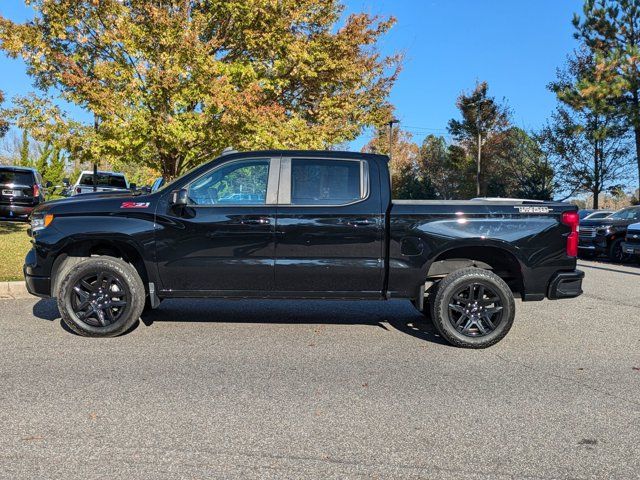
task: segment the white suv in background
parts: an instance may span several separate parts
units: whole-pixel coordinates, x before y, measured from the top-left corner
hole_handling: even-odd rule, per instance
[[[128,191],[130,187],[129,183],[124,174],[119,172],[97,171],[96,188],[94,191],[94,171],[83,171],[76,182],[72,187],[70,193],[72,196],[81,194],[99,192],[113,192]]]

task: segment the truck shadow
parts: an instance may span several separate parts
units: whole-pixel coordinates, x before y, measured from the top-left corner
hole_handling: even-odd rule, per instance
[[[438,334],[430,319],[422,315],[408,301],[368,302],[343,301],[283,300],[226,300],[172,299],[163,301],[159,308],[143,314],[142,323],[148,327],[158,322],[283,324],[367,325],[386,330],[393,329],[425,341],[449,346]],[[55,321],[61,319],[55,301],[42,299],[33,306],[33,316],[44,320]],[[60,320],[61,326],[68,332],[72,333]],[[128,333],[136,329],[140,325],[136,324]]]

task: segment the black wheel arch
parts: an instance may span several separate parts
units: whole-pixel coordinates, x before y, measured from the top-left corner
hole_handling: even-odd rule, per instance
[[[465,245],[451,248],[439,253],[424,268],[424,278],[428,281],[437,280],[453,272],[464,268],[475,267],[491,271],[504,280],[513,292],[522,294],[525,290],[523,268],[521,263],[513,252],[501,246],[487,245]]]
[[[52,296],[54,296],[60,279],[58,278],[62,268],[69,260],[85,258],[95,256],[107,256],[121,259],[132,265],[138,273],[145,287],[146,294],[148,293],[149,283],[154,281],[152,269],[148,268],[147,264],[144,259],[141,248],[132,240],[124,239],[85,238],[75,240],[68,243],[59,253],[56,257],[52,265],[51,274],[51,284]]]

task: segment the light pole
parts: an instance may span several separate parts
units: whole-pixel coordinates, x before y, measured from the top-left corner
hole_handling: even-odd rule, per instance
[[[395,118],[393,118],[388,122],[389,130],[389,150],[388,155],[391,162],[392,156],[393,134],[393,125],[395,124],[399,124],[399,120]]]
[[[481,194],[481,155],[482,137],[480,129],[478,125],[478,140],[477,163],[477,176],[476,180],[477,186],[477,196],[479,197]]]

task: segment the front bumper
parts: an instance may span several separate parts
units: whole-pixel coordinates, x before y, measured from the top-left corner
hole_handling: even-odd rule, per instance
[[[584,277],[584,272],[577,270],[572,271],[562,272],[556,273],[552,278],[549,284],[547,296],[551,300],[577,297],[583,293],[582,287],[582,281]]]
[[[621,244],[622,252],[628,255],[639,255],[640,257],[640,244],[636,243],[632,243],[624,242]]]
[[[41,277],[33,276],[25,274],[25,281],[28,292],[32,295],[44,298],[51,298],[51,281],[50,277]]]
[[[606,253],[608,248],[607,237],[602,235],[597,235],[592,237],[579,237],[579,243],[578,247],[580,251],[585,252],[602,253]]]
[[[26,286],[29,293],[33,295],[45,298],[49,298],[51,295],[51,278],[47,276],[32,275],[33,267],[37,262],[36,253],[32,248],[27,254],[23,268]]]

